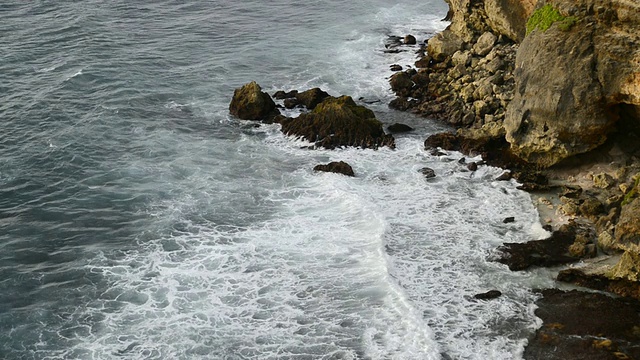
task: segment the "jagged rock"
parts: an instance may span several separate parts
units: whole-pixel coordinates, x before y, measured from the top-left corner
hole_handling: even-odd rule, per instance
[[[601,201],[594,197],[588,197],[580,204],[579,208],[580,214],[587,217],[591,216],[595,216],[601,214],[604,210],[604,206]]]
[[[364,148],[376,148],[383,146],[395,147],[395,142],[393,137],[384,133],[381,122],[376,119],[374,113],[365,107],[356,104],[350,96],[342,96],[338,98],[328,98],[316,106],[312,112],[303,114],[296,118],[282,121],[282,132],[288,135],[298,136],[315,143],[316,146],[320,146],[330,149],[341,146],[358,146]]]
[[[229,106],[229,110],[232,115],[244,120],[265,120],[279,114],[275,103],[267,93],[262,91],[261,87],[254,81],[253,82],[246,84],[240,88],[235,90],[232,100]]]
[[[354,172],[351,166],[347,163],[343,161],[337,162],[331,162],[327,164],[321,164],[314,167],[313,171],[330,172],[337,173],[352,177],[355,176]]]
[[[291,98],[286,98],[283,103],[285,108],[290,109],[292,109],[301,104],[300,103],[295,97]]]
[[[412,35],[406,35],[403,40],[403,43],[406,45],[415,45],[417,41],[416,42],[416,38]]]
[[[387,130],[392,133],[400,133],[409,132],[414,130],[413,128],[405,124],[397,123],[391,124],[393,125],[388,126]]]
[[[501,296],[502,294],[500,291],[496,290],[491,290],[487,292],[474,295],[474,298],[480,300],[489,300],[497,298]]]
[[[606,273],[606,276],[611,279],[622,279],[634,282],[638,282],[640,279],[640,255],[637,248],[633,250],[628,250],[624,252],[620,259],[618,263]]]
[[[476,43],[473,47],[473,52],[479,56],[484,56],[488,54],[493,48],[497,40],[497,36],[490,32],[484,32],[478,39]]]
[[[319,104],[331,95],[325,92],[318,88],[313,88],[306,91],[296,94],[295,97],[300,104],[304,105],[307,109],[312,110]]]
[[[629,203],[623,205],[618,222],[615,228],[615,239],[617,243],[622,245],[630,243],[639,244],[640,242],[640,198],[635,198]]]
[[[448,57],[452,56],[457,51],[462,49],[464,42],[457,35],[450,31],[444,30],[430,39],[427,45],[427,51],[430,57],[437,61],[441,61]]]
[[[610,187],[614,184],[615,180],[614,179],[611,175],[605,173],[602,173],[594,175],[593,179],[594,185],[597,188],[606,189]]]

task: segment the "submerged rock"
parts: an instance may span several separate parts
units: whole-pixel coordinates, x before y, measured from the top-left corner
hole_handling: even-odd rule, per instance
[[[352,177],[355,176],[354,172],[351,166],[347,163],[343,161],[337,162],[331,162],[327,164],[323,164],[315,166],[313,170],[315,171],[328,172],[337,173]]]
[[[423,168],[419,171],[428,179],[436,177],[436,174],[434,170],[430,168],[426,167]]]
[[[275,103],[267,93],[262,91],[261,87],[254,81],[253,82],[246,84],[240,88],[235,90],[232,100],[229,106],[229,110],[232,115],[244,120],[268,120],[279,114]]]
[[[392,133],[400,133],[409,132],[414,130],[413,128],[405,124],[399,123],[395,123],[387,127],[387,130]]]
[[[311,113],[302,114],[296,118],[282,121],[282,132],[288,135],[298,136],[315,143],[315,145],[331,149],[341,146],[356,146],[364,148],[377,148],[383,146],[395,147],[395,141],[392,135],[385,135],[381,122],[376,119],[374,113],[365,107],[356,104],[350,96],[344,96],[337,98],[329,97],[315,107]]]

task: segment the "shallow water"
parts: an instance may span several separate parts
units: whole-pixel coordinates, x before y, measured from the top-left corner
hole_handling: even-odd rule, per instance
[[[0,147],[0,356],[7,359],[440,359],[444,354],[453,359],[520,358],[526,338],[536,326],[530,289],[553,284],[545,273],[515,273],[489,260],[497,245],[545,235],[527,194],[516,189],[516,183],[492,181],[502,171],[484,166],[473,174],[457,163],[460,153],[434,158],[421,145],[427,134],[445,129],[441,125],[387,109],[389,63],[412,64],[415,47],[398,54],[384,54],[384,43],[389,35],[415,34],[421,40],[444,28],[445,4],[439,1],[353,1],[346,3],[331,0],[307,5],[289,1],[201,2],[184,1],[12,3],[0,5],[0,75],[2,133]],[[227,108],[233,89],[254,79],[270,92],[319,86],[334,95],[347,94],[381,102],[369,105],[385,124],[400,121],[417,127],[414,133],[397,137],[397,150],[303,150],[301,141],[282,136],[276,125],[258,126],[229,117]],[[354,166],[356,178],[312,172],[313,165],[339,159]],[[473,302],[472,295],[492,289],[499,289],[506,295],[492,302]],[[427,165],[439,175],[429,182],[418,171]],[[507,216],[516,216],[516,223],[502,224]]]

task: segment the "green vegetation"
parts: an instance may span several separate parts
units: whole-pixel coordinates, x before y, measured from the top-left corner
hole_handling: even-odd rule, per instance
[[[527,21],[526,30],[527,35],[536,29],[543,31],[545,31],[549,29],[553,23],[560,22],[558,25],[559,29],[563,31],[567,31],[579,20],[575,17],[571,16],[567,17],[563,16],[560,12],[551,5],[547,4],[535,11]]]

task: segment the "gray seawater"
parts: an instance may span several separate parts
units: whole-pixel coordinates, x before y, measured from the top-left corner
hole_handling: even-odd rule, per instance
[[[383,54],[385,38],[413,32],[420,40],[444,28],[445,3],[436,0],[295,2],[282,0],[266,1],[6,1],[0,7],[0,359],[519,359],[526,339],[539,324],[533,313],[531,288],[553,284],[547,273],[510,273],[505,267],[487,260],[502,241],[523,241],[544,235],[527,194],[517,190],[515,183],[493,181],[501,170],[485,167],[472,174],[457,163],[460,154],[434,158],[421,147],[426,135],[444,129],[438,124],[387,109],[389,63],[412,64],[414,52]],[[254,79],[268,91],[321,87],[331,93],[381,100],[371,106],[384,123],[401,121],[417,127],[416,133],[397,137],[398,150],[303,150],[301,141],[282,136],[276,125],[258,126],[229,117],[227,108],[233,89]],[[314,164],[340,159],[353,164],[357,177],[312,173]],[[473,302],[471,295],[492,289],[499,289],[506,295],[492,302]],[[439,177],[428,183],[417,171],[426,165],[435,169]],[[516,216],[515,224],[501,224],[506,216]]]

